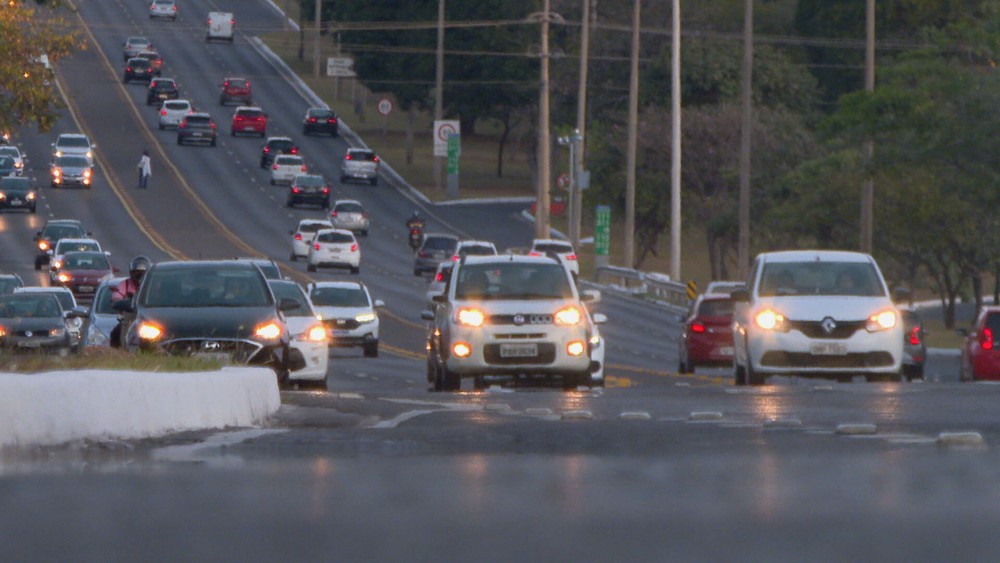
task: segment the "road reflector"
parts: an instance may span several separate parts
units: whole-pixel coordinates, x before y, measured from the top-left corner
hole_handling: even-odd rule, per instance
[[[693,300],[697,298],[698,292],[698,288],[696,282],[692,280],[687,282],[686,287],[687,296],[689,300]]]
[[[978,432],[943,432],[938,435],[937,443],[941,445],[952,446],[978,446],[984,444],[984,437]]]
[[[843,424],[838,424],[834,433],[841,435],[871,435],[877,433],[877,428],[875,424],[865,423],[847,423]]]
[[[722,413],[717,411],[697,411],[689,413],[688,421],[712,421],[721,420],[723,417]]]
[[[625,411],[620,414],[620,418],[623,420],[650,420],[651,418],[650,413],[643,411]]]

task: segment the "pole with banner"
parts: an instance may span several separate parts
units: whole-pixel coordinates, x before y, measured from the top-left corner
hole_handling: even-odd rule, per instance
[[[610,206],[604,205],[600,205],[596,207],[596,214],[594,240],[595,258],[595,268],[605,267],[609,265],[610,246],[611,210]]]
[[[456,153],[455,170],[456,177],[454,183],[451,179],[450,137],[453,135],[460,136],[460,121],[456,120],[435,120],[433,134],[433,153],[435,157],[449,157],[448,164],[449,169],[446,189],[448,198],[457,198],[459,194],[458,192],[457,171],[457,158],[460,151],[458,143],[460,139],[456,139]]]
[[[446,185],[448,197],[457,197],[459,192],[459,158],[461,153],[460,134],[456,133],[449,133],[447,140],[447,176]]]

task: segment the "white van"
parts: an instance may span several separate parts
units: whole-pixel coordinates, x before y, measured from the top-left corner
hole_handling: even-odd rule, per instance
[[[206,41],[219,40],[233,41],[233,35],[234,21],[233,14],[228,12],[210,12],[208,16],[208,25]]]

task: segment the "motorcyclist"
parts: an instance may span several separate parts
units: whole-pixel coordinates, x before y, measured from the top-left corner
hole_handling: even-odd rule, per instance
[[[406,225],[409,230],[418,229],[423,229],[425,225],[424,219],[420,216],[418,211],[414,211],[413,215],[410,216],[406,223]]]
[[[118,323],[112,330],[110,336],[111,347],[122,347],[121,335],[126,331],[134,316],[129,307],[133,298],[137,294],[143,277],[153,263],[148,257],[139,255],[133,258],[129,265],[129,277],[118,284],[112,291],[111,298],[112,306],[117,310],[122,311]]]

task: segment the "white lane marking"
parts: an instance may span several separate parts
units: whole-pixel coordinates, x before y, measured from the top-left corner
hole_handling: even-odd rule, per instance
[[[865,423],[847,423],[843,424],[838,424],[835,430],[835,433],[841,435],[871,435],[877,433],[877,428],[875,424]]]
[[[651,418],[650,413],[643,411],[625,411],[620,414],[620,418],[623,420],[650,420]]]
[[[288,429],[252,429],[232,432],[223,432],[211,435],[201,443],[163,447],[153,451],[153,460],[175,462],[208,461],[220,457],[215,455],[205,456],[206,452],[236,445],[246,441],[268,435],[288,432]]]
[[[978,432],[941,432],[937,439],[937,444],[948,446],[980,446],[984,444],[984,437]]]
[[[409,411],[402,413],[391,419],[378,422],[371,428],[380,429],[389,429],[394,428],[401,423],[419,416],[443,411],[434,409],[435,410],[421,410]]]
[[[722,419],[723,417],[722,413],[717,411],[697,411],[689,413],[688,421],[717,421]]]
[[[591,420],[595,417],[592,412],[588,410],[570,410],[565,412],[561,416],[562,420]]]

